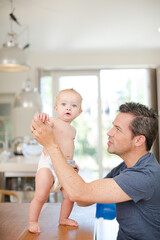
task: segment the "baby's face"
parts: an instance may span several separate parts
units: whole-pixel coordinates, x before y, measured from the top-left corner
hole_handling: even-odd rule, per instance
[[[81,107],[81,101],[82,101],[80,97],[77,93],[68,91],[69,92],[62,92],[58,97],[57,102],[54,108],[57,113],[58,117],[59,118],[64,121],[69,122],[73,121],[76,117],[78,117],[81,112],[82,112]]]

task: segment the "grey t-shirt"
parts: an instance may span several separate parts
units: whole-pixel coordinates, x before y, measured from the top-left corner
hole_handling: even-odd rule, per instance
[[[152,153],[149,152],[138,160],[138,161],[132,168],[127,168],[124,162],[112,170],[105,178],[113,178],[123,191],[127,193],[133,200],[116,204],[116,218],[119,223],[119,227],[118,240],[156,240],[160,239],[160,166]]]

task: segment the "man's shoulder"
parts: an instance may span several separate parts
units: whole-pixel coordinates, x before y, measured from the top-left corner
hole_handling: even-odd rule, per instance
[[[123,162],[122,161],[119,165],[114,168],[107,174],[105,178],[112,178],[116,176],[117,174],[118,176],[120,172],[126,168],[126,164]]]
[[[142,167],[145,168],[143,167],[147,168],[145,169],[156,168],[160,170],[160,166],[158,162],[153,153],[149,152],[148,153],[141,157],[136,164],[135,167]]]

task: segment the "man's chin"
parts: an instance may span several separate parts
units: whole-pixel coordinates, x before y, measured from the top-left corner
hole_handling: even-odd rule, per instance
[[[113,148],[112,150],[109,146],[107,150],[109,154],[110,152],[110,154],[114,153]]]

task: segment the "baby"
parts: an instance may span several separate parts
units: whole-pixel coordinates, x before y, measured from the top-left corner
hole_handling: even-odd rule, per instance
[[[39,161],[38,168],[35,180],[36,185],[35,188],[35,195],[30,205],[29,211],[29,215],[28,230],[33,233],[40,233],[41,231],[40,227],[38,224],[38,219],[43,205],[48,198],[50,192],[56,192],[61,190],[64,198],[61,205],[61,209],[59,221],[59,224],[65,225],[78,226],[77,222],[68,218],[72,210],[74,202],[69,199],[65,191],[61,186],[55,174],[51,160],[48,154],[46,149],[43,149],[43,153],[42,153]],[[40,120],[45,123],[47,121],[53,124],[53,130],[55,134],[56,140],[59,145],[61,150],[65,157],[67,162],[76,170],[77,168],[74,160],[73,162],[74,148],[74,141],[76,134],[76,129],[70,125],[73,120],[80,115],[82,111],[81,108],[82,98],[80,94],[73,89],[66,89],[59,92],[56,97],[56,103],[54,107],[57,114],[57,118],[50,118],[47,114],[43,113],[36,115]]]

